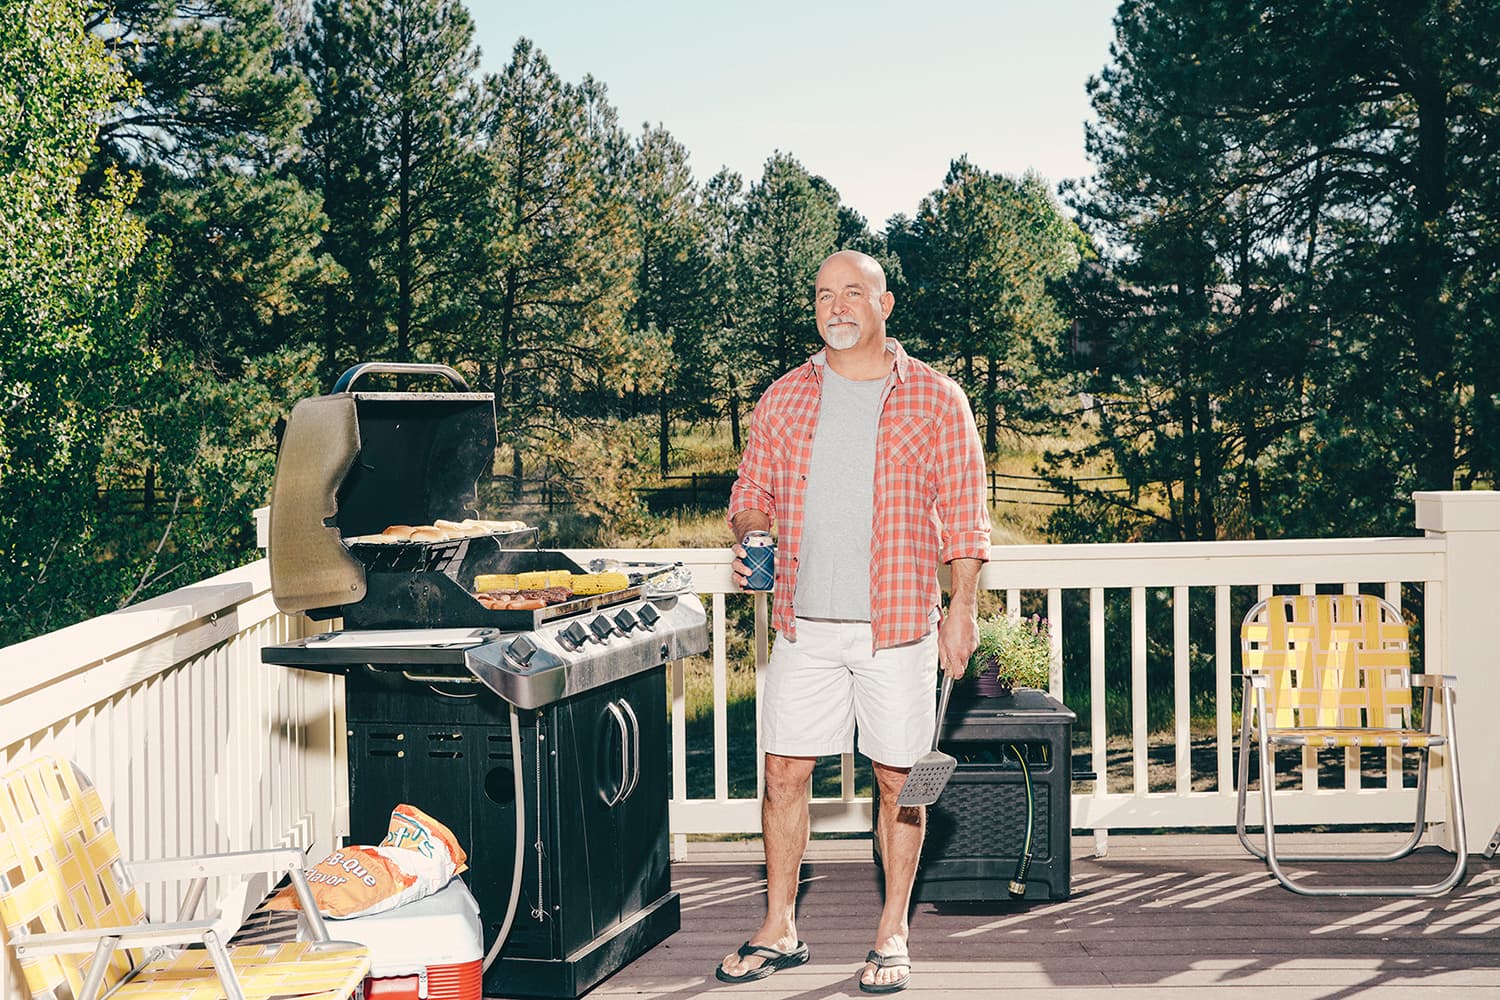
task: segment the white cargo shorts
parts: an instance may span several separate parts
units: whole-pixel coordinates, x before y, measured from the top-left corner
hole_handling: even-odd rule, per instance
[[[795,642],[778,633],[770,659],[762,698],[760,732],[762,750],[778,755],[812,757],[852,751],[857,728],[859,752],[888,767],[909,767],[932,747],[936,711],[935,694],[938,671],[937,632],[933,631],[917,641],[871,653],[872,633],[869,622],[835,622],[798,618]]]

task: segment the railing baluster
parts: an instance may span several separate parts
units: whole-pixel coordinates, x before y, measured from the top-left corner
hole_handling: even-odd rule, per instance
[[[1310,745],[1302,748],[1301,756],[1302,760],[1301,767],[1302,789],[1309,791],[1315,791],[1319,786],[1319,771],[1318,750]],[[1316,584],[1305,582],[1300,585],[1299,590],[1302,595],[1309,596],[1316,594]]]
[[[1401,788],[1404,781],[1404,757],[1402,749],[1398,746],[1386,748],[1386,788]],[[1402,585],[1398,582],[1386,582],[1384,589],[1385,599],[1394,605],[1398,610],[1402,610]]]
[[[686,704],[685,693],[686,659],[673,660],[669,668],[671,708],[672,801],[677,802],[687,801]],[[722,595],[714,595],[713,603],[715,658],[725,630],[722,619]],[[687,849],[686,834],[674,831],[672,845],[674,860],[685,860]]]
[[[716,593],[713,597],[713,627],[714,631],[712,677],[713,703],[714,794],[717,801],[723,802],[728,800],[727,686],[727,622],[725,606],[725,595]]]
[[[1063,647],[1062,620],[1062,590],[1058,588],[1050,588],[1047,593],[1047,618],[1049,622],[1049,645],[1050,649],[1049,688],[1050,694],[1060,702],[1064,700],[1064,685],[1062,651]]]
[[[1214,623],[1215,645],[1215,721],[1217,789],[1221,794],[1234,791],[1234,749],[1232,653],[1231,587],[1219,584],[1215,589],[1215,614]]]
[[[1345,747],[1344,752],[1344,788],[1350,790],[1359,790],[1363,785],[1362,776],[1361,747]],[[1358,582],[1346,582],[1342,585],[1342,590],[1345,595],[1357,596],[1360,592]],[[1345,682],[1347,683],[1358,683],[1357,678]]]
[[[764,763],[759,748],[758,735],[761,730],[761,707],[764,701],[763,694],[765,679],[765,670],[769,656],[769,599],[766,593],[755,593],[752,598],[754,610],[754,631],[753,635],[756,699],[755,704],[757,799],[764,799]]]
[[[1186,794],[1192,791],[1191,741],[1191,708],[1189,626],[1189,588],[1184,586],[1173,587],[1174,703],[1175,769],[1176,780],[1175,787],[1178,794]]]
[[[1105,642],[1105,590],[1095,586],[1089,590],[1090,634],[1090,734],[1092,768],[1095,774],[1094,797],[1103,797],[1107,792],[1108,781],[1107,766],[1107,712]]]
[[[1132,725],[1131,745],[1133,765],[1133,788],[1136,796],[1149,793],[1147,703],[1146,591],[1144,587],[1131,587],[1131,689]]]

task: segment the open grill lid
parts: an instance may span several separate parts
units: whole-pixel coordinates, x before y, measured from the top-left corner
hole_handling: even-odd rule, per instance
[[[289,415],[279,452],[271,496],[269,560],[273,599],[283,612],[305,611],[314,617],[335,617],[342,606],[360,602],[367,594],[366,568],[341,540],[345,537],[378,533],[393,524],[430,524],[439,519],[458,521],[477,517],[477,482],[491,470],[497,438],[493,394],[470,392],[462,375],[445,365],[378,363],[357,364],[339,377],[330,395],[300,400]],[[443,376],[455,392],[355,392],[351,387],[361,376],[376,373]]]

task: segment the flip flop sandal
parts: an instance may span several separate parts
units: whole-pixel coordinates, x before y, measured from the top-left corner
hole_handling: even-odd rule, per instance
[[[860,991],[870,994],[888,994],[905,990],[908,986],[910,978],[909,972],[893,982],[885,984],[866,983],[863,979],[863,969],[857,979]],[[902,953],[883,954],[872,949],[865,960],[867,964],[873,964],[878,969],[897,966],[905,966],[910,970],[911,962],[908,954]]]
[[[741,983],[763,979],[780,970],[801,965],[808,961],[809,953],[806,943],[799,941],[795,949],[785,952],[766,946],[754,946],[747,940],[736,952],[741,959],[756,957],[763,959],[762,964],[739,975],[731,975],[724,970],[722,964],[716,968],[715,975],[718,980],[725,983]]]

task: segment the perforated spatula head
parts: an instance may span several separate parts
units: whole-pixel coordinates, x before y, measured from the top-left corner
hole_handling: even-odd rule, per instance
[[[924,806],[933,804],[937,801],[956,768],[957,762],[954,757],[937,749],[953,681],[952,677],[945,673],[935,729],[933,749],[919,758],[911,768],[896,800],[899,806]]]

